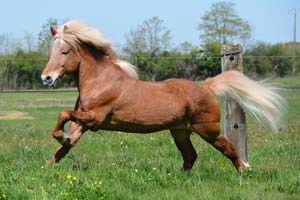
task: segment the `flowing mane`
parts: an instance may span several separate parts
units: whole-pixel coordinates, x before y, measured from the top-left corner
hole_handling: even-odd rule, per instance
[[[65,23],[58,28],[58,34],[54,37],[60,37],[67,41],[69,44],[75,48],[76,43],[82,43],[87,44],[97,50],[101,50],[108,56],[115,60],[115,63],[120,66],[122,70],[126,72],[129,76],[135,79],[138,79],[137,67],[129,63],[129,62],[117,59],[117,56],[115,52],[112,47],[112,42],[97,29],[81,22],[77,20],[72,20]]]

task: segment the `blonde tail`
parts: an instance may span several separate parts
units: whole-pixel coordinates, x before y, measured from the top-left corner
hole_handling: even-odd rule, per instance
[[[219,96],[223,96],[227,95],[236,100],[245,110],[250,112],[259,122],[263,122],[269,126],[274,132],[278,132],[283,125],[283,121],[282,119],[284,111],[285,103],[284,99],[277,93],[278,89],[262,83],[254,81],[245,76],[241,72],[231,70],[223,73],[212,78],[207,79],[204,83],[206,85],[213,91],[215,95]]]

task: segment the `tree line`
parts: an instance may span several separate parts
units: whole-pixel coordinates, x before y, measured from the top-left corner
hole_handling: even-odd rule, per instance
[[[176,46],[172,45],[172,33],[164,24],[163,20],[157,17],[151,17],[129,31],[125,36],[126,41],[123,47],[118,50],[121,58],[128,60],[139,68],[140,79],[157,81],[173,77],[190,79],[191,80],[198,80],[215,75],[221,72],[221,46],[225,44],[234,44],[238,43],[245,44],[243,57],[244,71],[247,74],[253,76],[278,76],[295,75],[299,73],[300,69],[300,47],[299,43],[295,44],[291,42],[272,44],[261,42],[250,43],[251,33],[252,28],[247,21],[239,17],[234,8],[235,4],[231,2],[219,2],[211,5],[210,9],[201,17],[201,22],[198,27],[199,36],[203,44],[196,46],[188,42],[184,42]],[[52,41],[52,37],[49,30],[51,26],[57,27],[58,23],[57,19],[50,18],[46,21],[38,35],[38,39],[36,43],[32,34],[25,34],[23,41],[19,41],[8,34],[0,34],[0,90],[9,89],[34,89],[43,87],[40,80],[40,75],[48,60],[48,50],[51,46]],[[74,86],[74,80],[70,77],[63,82],[65,87]]]

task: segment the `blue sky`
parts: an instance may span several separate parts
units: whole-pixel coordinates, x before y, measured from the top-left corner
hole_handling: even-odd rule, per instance
[[[157,16],[164,21],[164,25],[170,30],[173,37],[172,41],[175,46],[185,41],[188,41],[195,45],[201,44],[199,37],[200,32],[197,29],[197,25],[201,22],[201,18],[205,11],[209,10],[211,4],[219,1],[189,0],[180,1],[178,0],[153,0],[149,1],[135,0],[128,0],[124,1],[110,0],[103,1],[99,0],[85,0],[81,1],[69,0],[28,0],[24,1],[14,0],[1,1],[0,24],[0,34],[5,33],[11,34],[15,37],[21,39],[27,33],[31,33],[36,37],[42,26],[48,18],[56,18],[60,20],[69,19],[79,19],[89,24],[98,28],[112,40],[117,45],[123,45],[125,42],[125,34],[145,20],[153,16]],[[300,8],[300,1],[296,0],[251,0],[246,1],[238,0],[232,0],[236,5],[235,9],[242,18],[248,21],[253,28],[252,37],[252,41],[265,41],[271,43],[284,42],[292,40],[293,36],[293,17],[287,13],[290,8]],[[299,12],[297,37],[300,41],[300,14]]]

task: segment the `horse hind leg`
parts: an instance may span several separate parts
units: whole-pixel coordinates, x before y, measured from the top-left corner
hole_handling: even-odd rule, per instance
[[[224,136],[220,134],[220,126],[219,122],[207,122],[209,123],[204,123],[196,124],[192,125],[193,130],[197,133],[205,140],[213,146],[218,150],[232,162],[236,169],[242,168],[243,169],[248,169],[249,165],[238,158],[238,156],[234,148],[233,144],[229,142],[229,140],[224,137]]]
[[[186,171],[192,169],[194,163],[197,157],[197,154],[194,148],[190,139],[190,136],[192,132],[188,130],[170,130],[171,134],[178,149],[180,151],[184,161],[183,165],[183,169]]]

